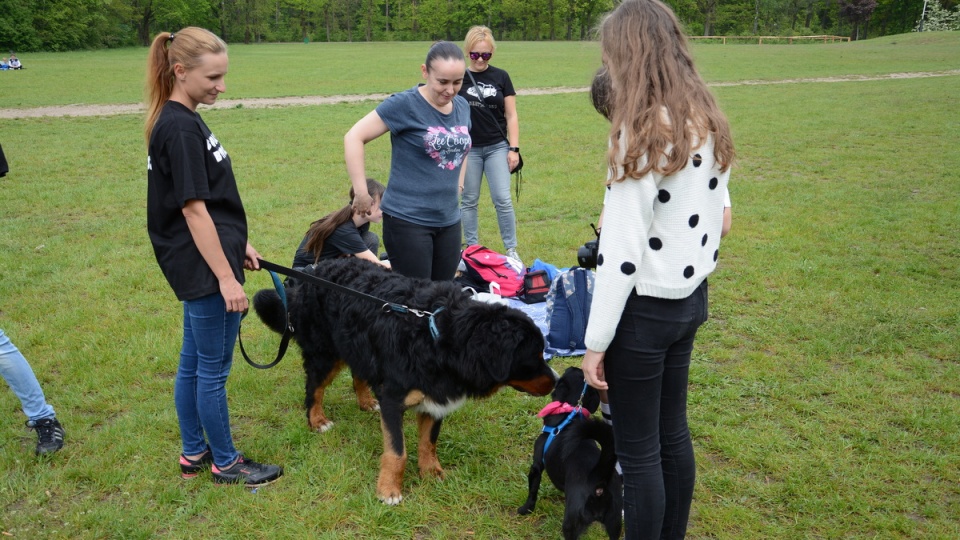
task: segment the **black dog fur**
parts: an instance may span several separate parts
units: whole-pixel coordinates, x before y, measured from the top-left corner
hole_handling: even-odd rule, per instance
[[[549,434],[543,432],[535,441],[533,460],[528,476],[528,500],[517,510],[520,515],[529,514],[535,508],[542,474],[545,469],[553,484],[565,494],[565,513],[562,527],[565,540],[578,539],[593,522],[601,522],[611,540],[619,538],[622,530],[622,513],[623,505],[621,480],[615,469],[617,459],[615,454],[612,427],[599,419],[578,416],[555,436],[544,457],[544,448]],[[580,368],[568,367],[558,382],[552,394],[554,400],[576,406],[584,389],[584,376]],[[589,411],[595,411],[600,402],[598,391],[588,386],[581,405]],[[568,417],[569,413],[547,415],[543,420],[545,426],[556,427]]]
[[[408,278],[356,257],[321,261],[307,273],[396,304],[433,312],[438,338],[432,338],[428,318],[384,309],[382,304],[305,282],[287,291],[290,320],[294,329],[293,338],[301,348],[306,376],[306,404],[309,427],[323,432],[332,425],[323,412],[324,389],[343,366],[351,368],[361,408],[365,405],[363,393],[368,385],[379,401],[384,446],[376,495],[388,505],[401,502],[402,477],[407,457],[402,430],[403,413],[408,409],[416,410],[419,431],[418,462],[421,476],[444,476],[435,452],[443,417],[469,398],[486,398],[505,385],[536,396],[546,395],[554,386],[558,375],[543,360],[544,337],[531,319],[520,310],[471,300],[455,283]],[[275,290],[261,290],[254,296],[254,308],[262,320],[274,331],[283,332],[285,318],[281,301]]]

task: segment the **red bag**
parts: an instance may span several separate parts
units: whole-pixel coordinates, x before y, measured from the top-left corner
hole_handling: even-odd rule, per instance
[[[545,302],[551,284],[548,279],[546,270],[535,270],[527,269],[523,279],[524,281],[523,285],[524,289],[523,293],[520,299],[527,304]]]
[[[477,282],[489,283],[494,282],[500,286],[500,294],[504,297],[516,297],[523,293],[524,280],[520,270],[514,267],[509,258],[481,245],[470,245],[463,251],[462,258],[466,267],[466,272],[471,280]]]

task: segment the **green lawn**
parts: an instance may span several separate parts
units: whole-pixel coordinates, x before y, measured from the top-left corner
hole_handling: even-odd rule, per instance
[[[735,221],[711,281],[711,318],[701,331],[691,372],[690,417],[699,470],[689,538],[960,538],[960,308],[960,155],[952,146],[960,132],[960,75],[933,78],[724,87],[714,90],[731,121],[739,156],[730,181]],[[181,310],[158,270],[145,231],[145,155],[140,115],[105,117],[0,120],[0,139],[13,171],[0,184],[0,325],[29,358],[67,431],[67,447],[50,459],[37,459],[13,392],[0,392],[0,533],[15,538],[557,538],[562,520],[563,496],[545,482],[535,514],[519,518],[541,399],[506,390],[485,401],[469,403],[446,420],[438,449],[447,480],[420,480],[412,455],[401,506],[385,507],[373,494],[382,442],[377,415],[357,410],[346,374],[333,383],[326,403],[335,427],[324,435],[308,432],[303,411],[303,377],[295,347],[277,368],[259,372],[238,359],[228,384],[235,437],[242,452],[286,467],[284,479],[256,491],[213,485],[208,476],[180,482],[176,465],[179,443],[172,393],[180,337]],[[347,200],[341,136],[375,104],[368,102],[325,106],[205,111],[204,118],[231,154],[250,222],[251,241],[267,259],[287,264],[309,223]],[[581,93],[518,98],[526,169],[518,213],[521,255],[569,266],[600,210],[607,126]],[[292,44],[231,47],[230,97],[385,92],[414,85],[425,44]],[[712,82],[954,70],[960,53],[960,32],[893,36],[851,44],[775,46],[697,45],[696,56],[706,78]],[[137,102],[144,50],[29,55],[23,73],[0,73],[4,106]],[[515,74],[518,87],[586,85],[598,59],[594,44],[501,43],[502,65]],[[273,354],[278,339],[253,318],[244,325],[245,342],[261,360]],[[390,143],[382,138],[368,148],[369,175],[385,180]],[[482,199],[481,242],[497,247],[496,220],[489,199]],[[248,277],[247,293],[270,286],[267,274]],[[558,371],[580,358],[554,359]],[[317,56],[307,65],[301,50]],[[587,538],[604,538],[597,526]]]
[[[430,44],[413,42],[375,43],[336,43],[231,45],[227,99],[321,95],[357,95],[391,92],[411,86],[420,79],[420,68]],[[864,75],[957,69],[960,56],[960,40],[955,32],[933,32],[892,36],[858,42],[821,45],[728,45],[692,44],[703,77],[709,82]],[[28,69],[0,73],[0,109],[75,104],[142,103],[146,48],[62,53],[36,53],[22,59]],[[596,42],[500,42],[493,64],[509,71],[518,89],[541,87],[587,86],[601,58]]]

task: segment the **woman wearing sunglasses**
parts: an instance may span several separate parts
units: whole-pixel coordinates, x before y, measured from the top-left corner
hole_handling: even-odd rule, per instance
[[[469,245],[478,244],[478,206],[482,177],[486,174],[492,201],[496,209],[500,233],[507,255],[518,260],[515,215],[510,194],[510,174],[519,162],[519,128],[513,84],[507,72],[490,64],[496,45],[490,29],[484,26],[474,26],[467,33],[464,44],[464,52],[469,56],[469,67],[459,94],[470,103],[472,125],[470,133],[474,145],[468,157],[466,173],[463,180],[461,206],[465,242]]]

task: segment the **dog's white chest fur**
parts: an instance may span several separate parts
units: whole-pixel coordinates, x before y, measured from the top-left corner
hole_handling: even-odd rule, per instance
[[[418,412],[427,414],[437,419],[442,419],[448,414],[460,408],[466,401],[466,395],[442,404],[433,401],[429,398],[425,397],[414,409]]]

